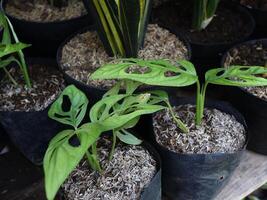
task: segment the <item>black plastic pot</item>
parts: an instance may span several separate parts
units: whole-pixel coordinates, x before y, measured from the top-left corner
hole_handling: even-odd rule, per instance
[[[8,136],[12,142],[24,155],[27,158],[33,163],[38,165],[42,163],[43,157],[47,148],[49,141],[62,129],[62,125],[55,121],[49,118],[47,114],[50,106],[48,106],[45,110],[33,112],[13,111],[0,111],[0,121]],[[39,63],[43,63],[48,64],[49,67],[56,67],[56,64],[54,60],[41,58],[42,59],[30,59],[28,63],[36,64]]]
[[[192,59],[197,68],[196,68],[200,76],[204,77],[204,73],[208,70],[217,65],[220,64],[221,55],[228,49],[235,44],[239,43],[246,40],[250,37],[253,32],[255,27],[255,23],[253,18],[249,12],[244,8],[241,6],[237,4],[226,1],[224,1],[225,7],[234,11],[241,14],[246,22],[249,30],[247,34],[244,37],[232,42],[221,42],[207,43],[191,41],[189,36],[188,35],[188,39],[192,48]],[[159,21],[161,26],[161,23],[164,23],[164,27],[165,25],[169,30],[173,30],[174,28],[166,22],[160,21],[160,16],[156,16],[156,15],[152,13],[153,22],[154,21]],[[191,1],[185,1],[185,3],[189,3]],[[173,0],[171,2],[176,2],[177,1]],[[180,8],[177,8],[177,13],[179,9]]]
[[[250,12],[254,19],[256,23],[255,33],[254,31],[255,38],[256,37],[260,38],[263,37],[267,37],[267,28],[266,24],[267,14],[267,10],[263,10],[256,8],[249,7],[244,5],[241,5],[244,7]]]
[[[144,190],[141,195],[140,200],[161,200],[162,198],[161,179],[162,170],[162,166],[161,159],[158,153],[154,148],[153,146],[146,142],[143,142],[142,146],[146,148],[152,156],[153,156],[157,163],[157,172],[151,181],[145,189],[144,187]],[[65,200],[62,190],[60,190],[58,194],[58,198],[61,200]]]
[[[88,85],[82,82],[75,79],[70,76],[65,72],[61,63],[62,51],[64,46],[74,37],[79,34],[86,33],[84,32],[96,30],[95,29],[94,25],[89,27],[85,28],[75,33],[66,39],[60,46],[57,52],[57,61],[59,68],[62,72],[65,80],[67,84],[72,84],[74,85],[86,94],[89,100],[89,107],[93,105],[99,100],[101,99],[104,94],[108,91],[107,89],[103,89],[98,87]],[[190,60],[191,56],[191,48],[189,42],[181,36],[179,38],[185,45],[188,50],[188,60]],[[172,88],[169,88],[169,90],[172,90]],[[148,88],[144,89],[147,90],[147,89]]]
[[[12,16],[5,12],[5,6],[8,0],[3,0],[1,5],[1,9],[3,10],[10,20],[13,25],[16,32],[18,36],[21,41],[27,43],[32,44],[32,47],[25,49],[26,54],[36,57],[40,56],[44,56],[55,57],[57,49],[61,42],[65,40],[68,36],[76,31],[93,23],[93,20],[89,14],[79,17],[68,20],[49,22],[43,22],[27,21],[22,19],[18,19]]]
[[[156,142],[152,125],[151,128],[151,137],[162,159],[162,181],[163,193],[172,200],[206,200],[217,199],[214,198],[228,181],[233,172],[238,165],[245,148],[235,153],[224,153],[202,154],[189,154],[175,153],[160,145]],[[244,119],[240,113],[227,103],[219,101],[207,101],[206,107],[215,108],[229,114],[233,115],[241,123],[246,127]],[[195,100],[191,98],[179,98],[181,99],[176,99],[171,103],[174,105],[195,104]]]
[[[245,89],[236,87],[230,88],[228,87],[226,99],[234,105],[244,116],[247,122],[249,131],[251,137],[248,143],[248,149],[256,152],[262,154],[267,155],[267,129],[266,125],[267,119],[267,101],[264,100],[246,91]],[[262,40],[263,45],[267,46],[267,39],[261,39],[259,40],[254,40],[239,44],[235,46],[231,49],[228,52],[235,48],[237,48],[242,45],[247,44],[252,44]],[[228,53],[227,53],[222,57],[221,65],[224,66],[225,61]]]

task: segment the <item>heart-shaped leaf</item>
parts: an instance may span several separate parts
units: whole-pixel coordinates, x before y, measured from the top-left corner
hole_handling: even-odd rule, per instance
[[[61,185],[81,160],[90,146],[98,139],[101,133],[101,127],[96,123],[92,124],[91,122],[80,127],[77,131],[69,130],[65,130],[60,133],[53,138],[50,143],[45,155],[44,160],[45,183],[46,195],[48,200],[53,200],[57,192]],[[76,134],[81,144],[77,147],[72,146],[69,142],[70,138]]]
[[[85,94],[74,86],[75,85],[71,85],[67,87],[66,87],[57,100],[54,102],[50,108],[48,113],[49,117],[61,123],[69,125],[75,128],[76,129],[82,121],[86,113],[88,102],[88,100]],[[64,107],[68,107],[65,110]],[[64,102],[64,100],[66,101],[68,102]],[[66,104],[71,104],[69,105]]]

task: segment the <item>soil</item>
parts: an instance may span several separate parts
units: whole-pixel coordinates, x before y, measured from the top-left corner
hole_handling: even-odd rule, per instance
[[[64,88],[64,80],[60,72],[54,68],[50,67],[40,64],[28,65],[29,70],[29,74],[31,78],[32,84],[32,88],[27,88],[24,81],[23,77],[18,68],[12,67],[9,72],[12,76],[17,82],[19,86],[16,86],[6,77],[0,81],[0,111],[23,111],[27,112],[32,111],[40,111],[46,108],[54,101]]]
[[[48,4],[48,0],[9,0],[7,4],[5,9],[8,14],[19,19],[28,20],[26,21],[47,22],[60,21],[67,20],[75,18],[82,16],[86,14],[86,10],[84,7],[82,0],[73,1],[69,1],[68,5],[67,5],[63,7],[58,7],[52,6]]]
[[[103,65],[107,63],[115,60],[116,58],[108,56],[96,32],[89,31],[82,34],[77,35],[68,42],[63,48],[62,53],[61,64],[66,73],[73,78],[84,83],[92,86],[99,87],[106,89],[110,88],[115,84],[116,80],[89,80],[90,74],[94,72],[98,68]],[[176,36],[165,29],[161,28],[154,24],[148,25],[148,28],[144,45],[144,49],[140,50],[138,54],[138,58],[149,59],[161,59],[166,58],[174,60],[183,59],[188,59],[188,51],[186,47]]]
[[[240,3],[248,7],[262,10],[267,11],[267,0],[240,0]]]
[[[95,200],[99,199],[112,200],[133,200],[140,199],[141,194],[144,189],[150,182],[156,173],[156,162],[149,153],[148,151],[141,146],[134,146],[119,144],[116,148],[113,158],[110,163],[108,160],[111,144],[106,138],[101,141],[99,149],[99,154],[101,159],[101,163],[104,171],[101,175],[95,171],[91,170],[86,160],[82,161],[79,165],[71,174],[67,181],[63,184],[62,189],[66,200]]]
[[[247,25],[247,21],[244,19],[242,14],[226,7],[223,3],[219,4],[216,14],[212,21],[207,28],[201,31],[196,31],[192,29],[192,15],[193,8],[192,1],[178,0],[180,1],[173,1],[166,3],[161,6],[157,7],[154,11],[154,16],[153,14],[154,21],[160,25],[170,27],[176,31],[182,33],[187,36],[191,42],[196,43],[214,44],[215,43],[228,43],[233,42],[239,40],[247,35],[250,31]]]
[[[186,124],[189,129],[189,133],[183,133],[177,126],[168,110],[161,111],[155,114],[153,118],[153,124],[157,142],[169,150],[178,153],[197,154],[220,153],[233,153],[243,148],[246,141],[246,135],[244,126],[237,121],[234,116],[222,112],[216,109],[205,108],[204,115],[201,125],[197,126],[195,123],[195,106],[189,105],[184,105],[173,108],[176,115],[178,117]]]
[[[224,67],[226,67],[232,65],[256,66],[266,66],[267,68],[267,45],[265,45],[261,42],[259,41],[253,44],[244,44],[238,47],[233,49],[230,52],[229,51],[225,60]],[[246,90],[252,94],[266,101],[267,101],[267,86],[262,86],[264,87],[245,87]],[[262,75],[266,78],[267,78],[267,73],[266,75]]]

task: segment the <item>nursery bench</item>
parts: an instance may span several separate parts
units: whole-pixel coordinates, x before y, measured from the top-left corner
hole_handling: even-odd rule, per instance
[[[260,155],[249,151],[246,151],[239,166],[235,171],[229,182],[225,187],[218,195],[215,199],[216,200],[240,200],[242,199],[254,191],[265,183],[267,182],[267,156]]]

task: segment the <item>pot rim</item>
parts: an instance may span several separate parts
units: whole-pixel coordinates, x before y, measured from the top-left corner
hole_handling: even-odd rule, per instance
[[[252,44],[257,43],[255,42],[260,42],[264,43],[265,42],[267,46],[267,38],[258,38],[260,39],[255,39],[246,41],[235,45],[233,46],[224,53],[221,59],[221,67],[225,68],[225,65],[224,65],[229,52],[236,48],[238,48],[243,45]],[[259,101],[263,103],[267,103],[267,100],[265,100],[255,95],[254,95],[246,90],[242,87],[235,87],[241,90],[245,93],[252,98],[256,98]]]
[[[7,0],[2,0],[1,3],[1,10],[5,13],[8,18],[19,21],[30,24],[48,25],[57,25],[65,23],[76,22],[78,20],[83,19],[89,17],[90,17],[90,16],[87,11],[86,9],[86,11],[87,13],[80,16],[69,19],[59,20],[43,22],[44,21],[29,21],[25,19],[20,19],[7,13],[5,9],[5,4],[9,1]]]
[[[57,70],[60,72],[57,66],[57,64],[55,60],[51,58],[39,57],[28,57],[30,58],[26,58],[26,63],[32,64],[36,63],[45,62],[49,63],[49,67],[51,68],[56,67],[56,71]],[[57,98],[56,98],[48,105],[43,110],[35,111],[12,111],[14,110],[6,111],[0,111],[0,116],[1,118],[1,114],[13,113],[22,114],[31,114],[40,112],[44,112],[48,113],[48,111],[50,107],[54,102]]]
[[[238,119],[237,121],[243,125],[245,129],[246,139],[246,140],[242,148],[237,151],[229,153],[228,152],[224,153],[219,152],[215,153],[199,153],[201,154],[195,153],[180,153],[172,151],[163,146],[156,141],[156,138],[154,130],[153,121],[153,116],[157,113],[152,114],[151,121],[152,126],[153,140],[154,140],[157,147],[166,152],[175,156],[186,157],[190,157],[191,160],[193,156],[196,160],[198,158],[210,156],[218,156],[233,155],[241,153],[246,149],[250,136],[248,129],[247,124],[243,115],[235,108],[229,103],[228,102],[211,99],[207,98],[205,102],[209,105],[205,105],[205,108],[214,108],[219,110],[227,114],[231,115],[231,114],[226,112],[221,109],[209,104],[218,103],[220,103],[216,105],[223,105],[229,108],[236,113],[236,115],[240,118],[240,122]],[[188,104],[192,105],[195,100],[195,97],[179,97],[179,100],[183,100],[183,103],[178,103],[176,102],[173,104],[178,105]]]
[[[72,39],[79,34],[86,33],[84,32],[91,31],[96,31],[95,29],[95,25],[90,25],[79,30],[72,34],[63,41],[58,48],[56,56],[56,60],[58,65],[59,70],[63,73],[64,76],[71,80],[75,83],[80,85],[83,87],[87,87],[95,89],[103,92],[107,92],[107,89],[102,88],[91,85],[86,84],[83,82],[75,79],[66,73],[61,62],[60,63],[62,56],[62,52],[65,45]],[[187,60],[191,60],[192,54],[190,43],[189,43],[187,38],[181,34],[177,35],[177,34],[170,31],[172,33],[184,44],[188,51]],[[163,25],[159,27],[165,28]],[[168,31],[169,29],[166,28]]]

